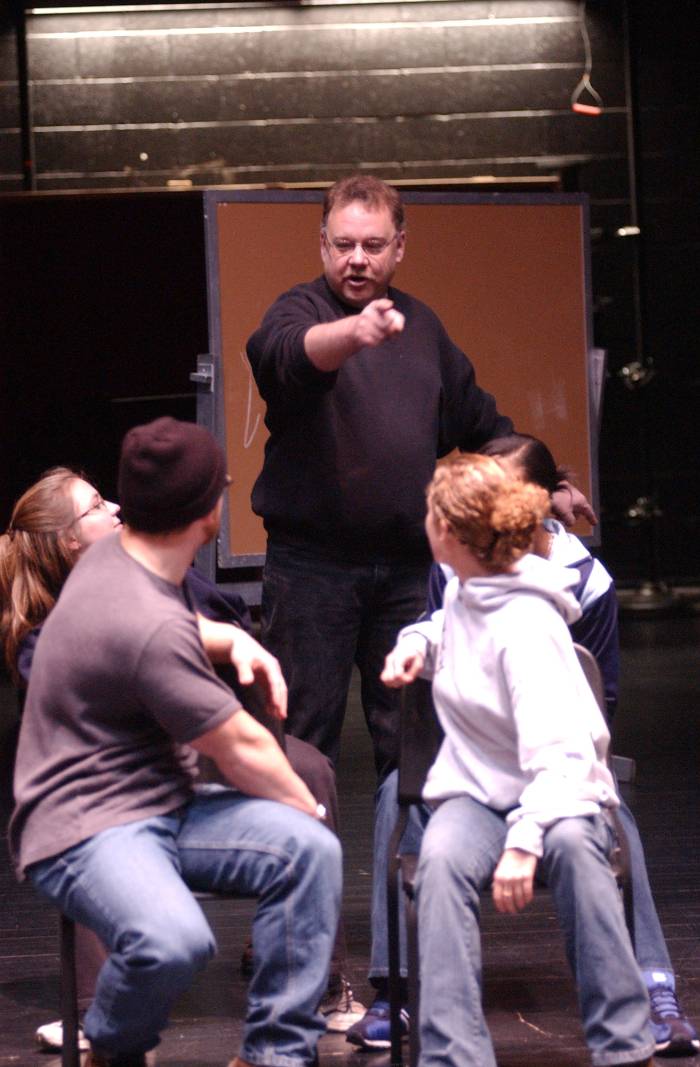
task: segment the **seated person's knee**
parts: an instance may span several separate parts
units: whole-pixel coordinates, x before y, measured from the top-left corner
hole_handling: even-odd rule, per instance
[[[163,922],[155,922],[140,930],[125,933],[120,937],[117,949],[127,960],[129,965],[181,973],[194,973],[202,969],[217,949],[214,938],[204,917],[171,915],[165,917]]]
[[[544,837],[544,861],[565,861],[574,864],[589,857],[594,853],[600,853],[601,849],[607,850],[611,842],[601,816],[575,817],[561,819],[546,830]]]

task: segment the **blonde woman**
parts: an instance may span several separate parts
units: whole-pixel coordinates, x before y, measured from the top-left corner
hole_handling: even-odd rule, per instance
[[[88,546],[121,525],[118,505],[102,498],[97,490],[76,471],[66,467],[55,467],[30,487],[15,504],[7,531],[0,539],[0,635],[7,668],[22,692],[28,683],[35,646],[41,629],[77,559]],[[83,1013],[92,1001],[95,976],[107,955],[94,933],[79,926],[76,942],[79,1010]],[[35,1036],[40,1048],[60,1049],[62,1045],[62,1025],[59,1019],[39,1026]],[[80,1049],[85,1050],[88,1046],[81,1029],[79,1036]]]
[[[0,539],[0,631],[6,663],[14,679],[27,683],[37,628],[41,627],[53,606],[69,573],[81,553],[91,544],[121,525],[118,505],[104,500],[96,489],[77,472],[66,467],[55,467],[25,492],[15,505],[7,532]]]

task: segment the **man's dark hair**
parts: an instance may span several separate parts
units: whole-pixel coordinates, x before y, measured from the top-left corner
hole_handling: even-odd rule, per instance
[[[354,201],[363,202],[368,208],[375,209],[384,207],[388,208],[397,231],[401,231],[404,226],[404,211],[400,196],[397,190],[383,181],[371,175],[355,174],[339,180],[327,190],[323,203],[322,228],[325,228],[329,214],[335,207],[342,207]]]

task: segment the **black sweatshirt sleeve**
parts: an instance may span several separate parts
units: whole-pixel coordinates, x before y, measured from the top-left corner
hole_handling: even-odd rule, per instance
[[[336,321],[338,315],[331,305],[320,298],[311,286],[298,286],[279,297],[266,313],[261,325],[248,341],[247,354],[260,394],[270,409],[302,407],[333,387],[338,373],[319,371],[305,354],[304,339],[309,328],[320,323]]]

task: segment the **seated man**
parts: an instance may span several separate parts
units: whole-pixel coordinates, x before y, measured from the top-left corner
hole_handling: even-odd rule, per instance
[[[18,746],[10,842],[20,876],[26,876],[64,912],[95,931],[109,950],[85,1023],[90,1067],[142,1067],[167,1021],[170,1007],[215,950],[212,934],[190,888],[260,897],[254,924],[256,958],[241,1056],[232,1063],[304,1065],[314,1062],[324,1019],[316,1009],[325,990],[340,901],[341,861],[338,839],[319,823],[325,814],[268,732],[249,715],[211,667],[182,580],[197,549],[217,534],[225,478],[225,456],[203,428],[166,418],[128,432],[122,448],[119,479],[124,528],[96,542],[73,569],[37,644]],[[193,792],[193,749],[211,758],[234,789],[218,786]],[[269,665],[264,671],[270,709],[285,717],[286,695],[282,678]]]

